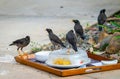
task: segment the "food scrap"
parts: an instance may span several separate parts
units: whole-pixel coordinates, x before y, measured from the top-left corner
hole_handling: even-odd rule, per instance
[[[54,62],[54,64],[61,65],[70,65],[71,63],[69,59],[61,58],[57,58]]]

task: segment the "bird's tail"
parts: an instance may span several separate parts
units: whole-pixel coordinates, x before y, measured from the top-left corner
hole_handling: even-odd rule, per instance
[[[71,47],[77,52],[78,50],[76,44]]]
[[[10,46],[15,45],[13,43],[11,44],[8,45]]]
[[[81,35],[82,40],[86,39],[85,38],[84,34],[82,37]]]
[[[61,46],[66,48],[66,47],[62,42]]]

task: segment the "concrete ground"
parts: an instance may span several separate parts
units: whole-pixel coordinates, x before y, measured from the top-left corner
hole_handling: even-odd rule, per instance
[[[53,2],[48,1],[45,5],[40,2],[36,0],[35,1],[31,7],[32,1],[32,0],[31,1],[31,3],[24,2],[23,6],[22,6],[22,2],[17,2],[17,0],[11,0],[11,2],[4,5],[2,4],[0,7],[0,55],[0,79],[48,79],[120,79],[120,74],[119,76],[120,70],[114,70],[96,73],[86,74],[82,75],[78,75],[67,77],[60,77],[43,71],[39,70],[26,66],[20,64],[15,62],[13,57],[17,55],[16,47],[15,46],[11,47],[9,47],[9,44],[16,39],[17,39],[27,36],[25,35],[29,35],[31,37],[31,41],[37,42],[40,44],[44,44],[49,42],[48,36],[47,35],[47,31],[46,33],[45,28],[52,28],[54,32],[58,35],[62,33],[66,33],[71,29],[73,29],[73,26],[72,19],[79,19],[81,23],[83,26],[84,28],[87,24],[91,24],[95,23],[100,9],[106,8],[107,11],[106,12],[107,16],[119,10],[120,5],[120,1],[118,0],[92,0],[58,0],[56,1],[58,2],[54,3],[55,0],[53,0]],[[28,47],[24,48],[24,50],[30,50],[31,46],[29,45]],[[37,5],[41,4],[42,9]],[[5,3],[6,0],[0,0]],[[15,4],[17,3],[21,3],[19,5]],[[60,6],[63,6],[63,8],[60,8]],[[16,8],[18,10],[13,10]],[[11,4],[14,2],[14,5]],[[57,3],[60,3],[58,6]],[[42,2],[45,3],[45,2],[46,1]]]

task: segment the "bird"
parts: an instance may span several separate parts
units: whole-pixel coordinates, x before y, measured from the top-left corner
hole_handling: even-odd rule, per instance
[[[24,53],[23,48],[27,46],[30,42],[30,36],[26,36],[25,38],[18,39],[12,42],[9,46],[16,45],[18,47],[17,50],[20,56],[22,55],[21,52],[22,52],[24,56],[25,52]]]
[[[57,35],[53,33],[52,29],[46,28],[47,33],[48,31],[49,37],[49,38],[55,49],[55,45],[60,45],[65,48],[66,47]]]
[[[83,41],[85,39],[84,32],[83,28],[79,21],[80,20],[73,20],[74,24],[75,22],[74,28],[75,32],[78,38],[79,35]]]
[[[106,21],[107,19],[107,17],[105,13],[106,11],[106,9],[101,9],[103,10],[100,10],[97,20],[98,21],[98,25],[103,25]],[[100,26],[99,27],[99,31],[102,31],[102,27]]]
[[[69,42],[76,53],[78,51],[76,43],[77,42],[76,37],[73,30],[70,30],[66,35],[66,39],[68,42],[68,44]]]

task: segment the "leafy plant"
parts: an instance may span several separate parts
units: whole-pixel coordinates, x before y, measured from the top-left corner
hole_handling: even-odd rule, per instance
[[[120,39],[120,35],[114,37],[117,39]]]
[[[32,53],[35,53],[42,50],[41,45],[37,42],[35,42],[31,41],[30,44]]]
[[[110,44],[107,43],[103,45],[100,49],[102,51],[106,49],[106,47]]]
[[[120,24],[118,22],[114,21],[110,21],[110,24],[118,28],[120,28]]]
[[[116,18],[120,18],[120,14],[116,14],[115,16]]]
[[[107,26],[103,25],[97,25],[103,28],[109,32],[110,34],[112,31],[112,29]]]
[[[110,23],[111,25],[117,27],[114,29],[110,30],[111,32],[109,33],[120,32],[120,23],[115,21],[110,21]]]
[[[113,33],[116,32],[120,32],[120,29],[116,29],[112,31]]]
[[[43,49],[36,47],[32,47],[34,48],[31,48],[32,53],[35,53],[41,51]]]
[[[107,26],[103,25],[98,25],[98,26],[102,27],[109,33],[120,32],[120,23],[115,21],[110,21],[110,24],[116,28],[113,29]]]
[[[30,44],[31,47],[39,47],[41,45],[37,42],[31,41]]]
[[[102,25],[97,25],[99,26],[106,29],[111,29],[107,27],[108,26]]]

